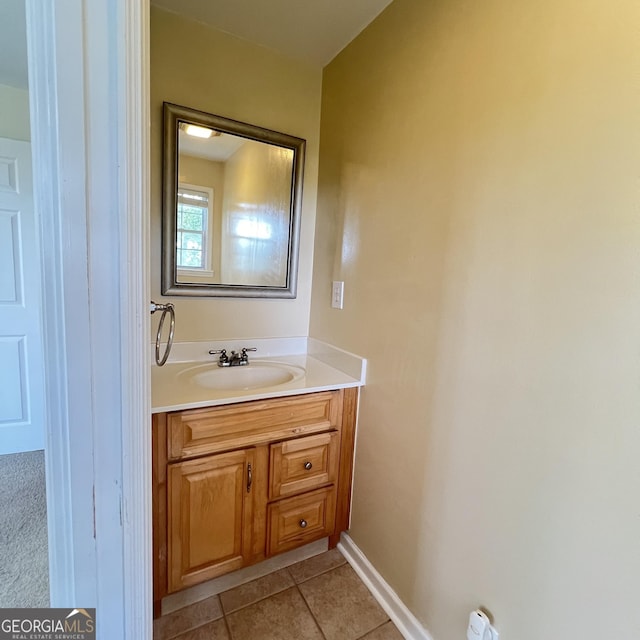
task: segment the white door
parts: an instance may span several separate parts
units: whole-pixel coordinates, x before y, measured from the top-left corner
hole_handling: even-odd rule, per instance
[[[0,137],[0,455],[44,448],[43,407],[43,363],[41,334],[39,252],[34,213],[31,156],[30,143]]]

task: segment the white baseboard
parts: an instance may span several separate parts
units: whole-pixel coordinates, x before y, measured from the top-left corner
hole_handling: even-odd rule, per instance
[[[433,640],[433,638],[406,606],[373,566],[347,533],[343,533],[337,547],[387,614],[406,640]]]

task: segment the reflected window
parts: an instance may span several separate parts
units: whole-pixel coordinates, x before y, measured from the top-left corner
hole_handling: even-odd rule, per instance
[[[190,271],[206,273],[211,273],[211,240],[210,235],[213,204],[213,189],[196,185],[180,184],[178,189],[177,208],[176,253],[177,268],[181,271]]]

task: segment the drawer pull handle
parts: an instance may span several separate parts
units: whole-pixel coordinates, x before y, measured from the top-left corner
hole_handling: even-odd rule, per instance
[[[301,519],[299,522],[299,526],[302,528],[306,528],[307,526],[307,522],[305,519]]]
[[[253,479],[252,472],[252,465],[249,463],[247,467],[247,493],[249,493],[251,489]]]
[[[307,470],[311,470],[313,465],[312,464],[310,461],[308,461],[304,463],[304,468]]]

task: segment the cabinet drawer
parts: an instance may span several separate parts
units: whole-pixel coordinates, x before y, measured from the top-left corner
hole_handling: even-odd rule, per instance
[[[324,537],[333,533],[335,520],[335,487],[331,486],[326,488],[313,491],[302,495],[284,499],[269,505],[268,510],[268,522],[269,526],[267,551],[268,555],[276,554]]]
[[[189,410],[167,414],[168,460],[175,460],[265,443],[334,429],[340,425],[342,412],[342,394],[339,390],[304,395],[248,402],[203,409]]]
[[[270,448],[270,472],[269,495],[271,499],[303,492],[326,484],[335,483],[338,465],[338,451],[339,435],[337,431],[321,434],[273,444]]]

